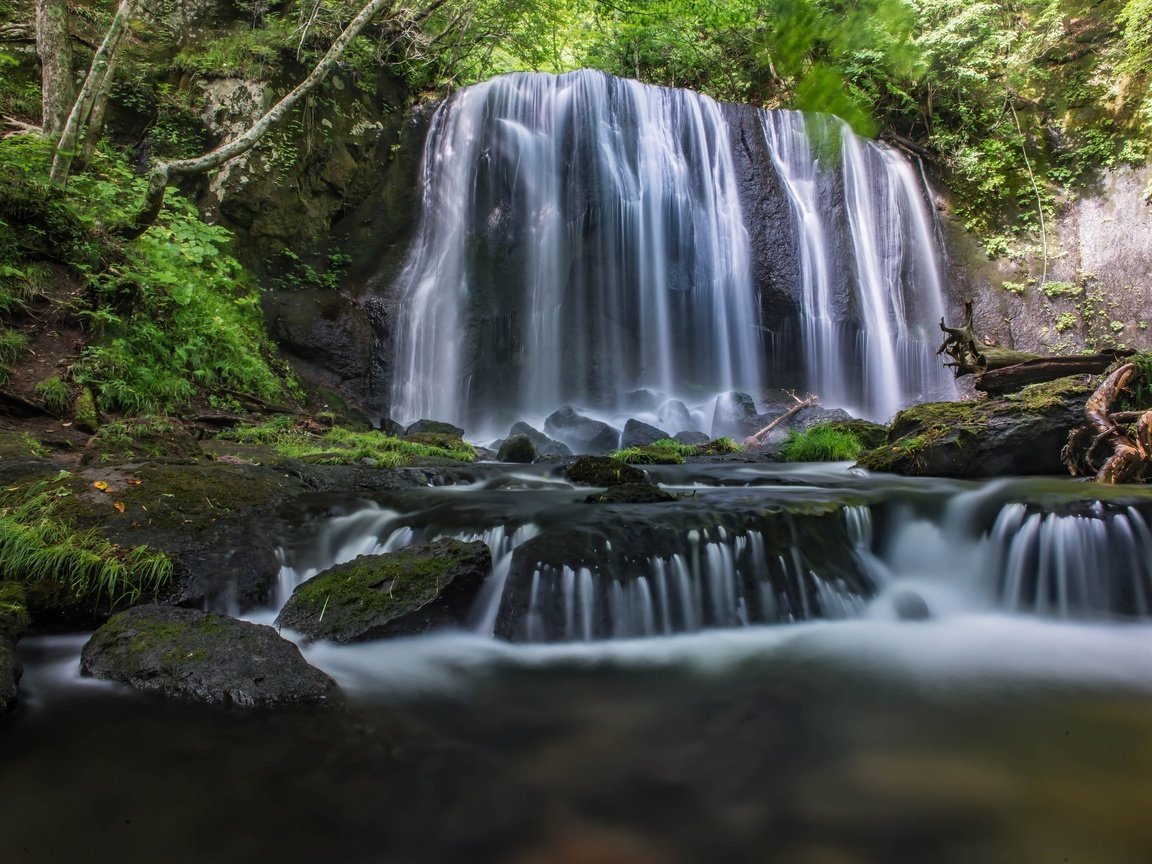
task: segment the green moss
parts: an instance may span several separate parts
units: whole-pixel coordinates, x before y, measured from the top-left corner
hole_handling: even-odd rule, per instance
[[[73,412],[75,425],[82,431],[93,433],[98,430],[100,422],[95,400],[92,390],[86,387],[81,390],[74,404]]]
[[[318,433],[282,414],[258,426],[240,426],[220,433],[219,439],[271,446],[280,456],[325,464],[350,464],[363,463],[367,460],[379,467],[396,467],[425,460],[445,459],[461,462],[471,462],[476,460],[475,449],[460,438],[436,433],[422,433],[400,439],[375,430],[358,431],[339,426]]]
[[[609,455],[613,458],[629,464],[682,464],[685,456],[697,455],[697,448],[671,439],[660,439],[648,445],[630,447],[614,451]]]
[[[1049,281],[1044,283],[1041,287],[1042,292],[1050,299],[1073,298],[1081,296],[1084,292],[1083,286],[1077,283],[1061,281]]]
[[[0,581],[0,636],[14,642],[29,628],[29,618],[25,590],[21,584],[13,581]]]

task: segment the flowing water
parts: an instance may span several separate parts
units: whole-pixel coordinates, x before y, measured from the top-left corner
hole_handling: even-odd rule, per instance
[[[584,504],[586,494],[546,470],[481,465],[459,484],[334,499],[282,547],[285,588],[336,560],[438,536],[481,537],[494,551],[494,569],[466,630],[352,646],[306,645],[307,657],[338,679],[348,701],[344,710],[250,714],[167,703],[76,677],[81,636],[25,640],[20,647],[28,670],[24,705],[0,730],[0,826],[5,862],[325,860],[347,862],[1061,862],[1138,864],[1152,847],[1148,777],[1152,768],[1152,534],[1152,494],[1055,480],[1011,480],[982,483],[863,476],[842,466],[685,466],[653,469],[655,480],[684,496],[679,502],[647,505]]]
[[[501,435],[515,419],[536,421],[568,402],[613,419],[637,415],[627,395],[639,388],[710,414],[714,394],[738,389],[760,399],[764,386],[806,386],[834,405],[883,421],[916,398],[955,396],[954,386],[933,355],[933,334],[943,311],[939,252],[921,178],[901,154],[882,144],[858,138],[839,120],[782,111],[755,113],[769,156],[741,173],[735,161],[754,157],[732,127],[742,111],[691,92],[653,87],[587,70],[559,76],[526,73],[503,76],[458,92],[435,112],[425,146],[423,216],[406,265],[394,290],[399,301],[391,413],[402,423],[429,416]],[[792,217],[756,227],[771,250],[753,250],[744,200],[770,185],[777,176]],[[797,294],[796,313],[766,320],[761,313],[770,296]],[[771,347],[799,327],[799,380],[784,368],[797,365]],[[790,260],[799,285],[778,285]]]

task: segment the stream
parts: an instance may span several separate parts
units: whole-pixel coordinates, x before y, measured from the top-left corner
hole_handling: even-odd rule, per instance
[[[336,678],[347,697],[343,708],[253,713],[162,701],[78,676],[78,655],[86,635],[26,639],[18,646],[26,668],[23,704],[0,732],[3,862],[323,860],[345,862],[784,862],[832,864],[951,862],[1146,862],[1152,845],[1152,534],[1152,494],[1142,489],[1107,489],[1064,480],[1022,479],[978,483],[871,476],[832,466],[694,465],[652,469],[662,487],[686,496],[678,502],[646,505],[583,504],[588,488],[573,488],[546,467],[478,466],[451,485],[331,500],[282,544],[284,588],[336,561],[437,536],[484,537],[496,563],[467,630],[349,646],[318,643],[303,648],[309,660]],[[547,539],[574,531],[605,550],[570,566],[547,562]],[[805,542],[793,555],[772,553],[782,523]],[[813,549],[808,521],[840,551]],[[245,618],[270,622],[275,610],[252,610]]]

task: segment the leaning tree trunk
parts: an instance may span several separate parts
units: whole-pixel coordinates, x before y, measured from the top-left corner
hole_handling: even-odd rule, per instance
[[[116,54],[139,5],[140,0],[121,0],[111,24],[93,58],[88,73],[67,117],[54,154],[49,178],[53,184],[63,186],[66,182],[84,130],[98,101],[104,97],[111,82],[111,71]]]
[[[356,16],[334,42],[324,56],[301,83],[278,102],[241,135],[202,156],[191,159],[157,163],[152,169],[144,202],[134,219],[121,233],[129,239],[140,236],[157,218],[163,205],[167,187],[174,177],[200,174],[213,170],[248,151],[277,123],[281,120],[306,96],[318,86],[352,41],[381,11],[392,6],[395,0],[371,0]]]
[[[69,36],[67,0],[36,0],[36,46],[41,65],[42,97],[41,124],[44,134],[50,138],[55,138],[64,128],[69,110],[75,100],[75,88],[73,78],[71,45]]]

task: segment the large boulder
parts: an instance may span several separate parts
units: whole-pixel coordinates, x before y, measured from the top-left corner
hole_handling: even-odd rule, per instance
[[[529,437],[525,435],[513,435],[503,441],[500,445],[496,459],[501,462],[520,463],[525,464],[533,462],[536,457],[536,449]]]
[[[537,456],[550,457],[563,457],[573,455],[572,450],[566,445],[549,437],[525,422],[520,421],[513,424],[509,431],[509,437],[524,435],[530,440],[536,450]]]
[[[635,419],[629,419],[626,423],[622,433],[620,447],[627,448],[649,445],[659,440],[669,439],[670,435],[661,429],[651,425]]]
[[[1013,475],[1067,475],[1060,455],[1070,430],[1084,422],[1084,403],[1094,387],[1081,376],[1025,387],[1020,393],[996,399],[959,402],[924,403],[901,411],[894,418],[885,444],[862,455],[858,464],[866,469],[907,475],[985,478]]]
[[[350,562],[332,567],[298,586],[276,619],[276,625],[293,629],[312,639],[325,639],[342,643],[421,633],[437,627],[462,625],[476,596],[491,570],[491,554],[485,543],[444,539],[413,546],[389,554],[361,556]]]
[[[11,641],[0,635],[0,717],[13,709],[16,704],[22,668],[16,656],[14,647]]]
[[[608,424],[580,414],[571,405],[566,405],[546,417],[544,430],[546,434],[566,444],[575,453],[597,455],[607,453],[619,447],[620,431]]]
[[[642,388],[624,393],[621,401],[623,410],[641,412],[655,412],[665,400],[664,396],[650,389]]]
[[[755,401],[749,394],[735,391],[719,394],[716,399],[712,419],[711,434],[713,438],[726,436],[741,440],[759,430]]]
[[[657,421],[662,429],[674,430],[678,433],[682,431],[703,431],[697,429],[696,423],[688,407],[681,400],[669,400],[660,407],[657,413]]]
[[[217,704],[263,707],[293,703],[324,703],[336,694],[336,684],[331,678],[305,661],[298,648],[270,627],[197,610],[148,605],[135,607],[114,616],[94,633],[81,652],[81,672],[88,676],[125,683],[137,689]]]
[[[465,430],[448,422],[425,419],[420,419],[409,425],[405,431],[406,437],[421,434],[427,434],[444,435],[455,438],[463,438]]]
[[[677,433],[673,438],[675,441],[693,446],[705,445],[709,443],[710,439],[705,433],[695,431],[686,430]]]

